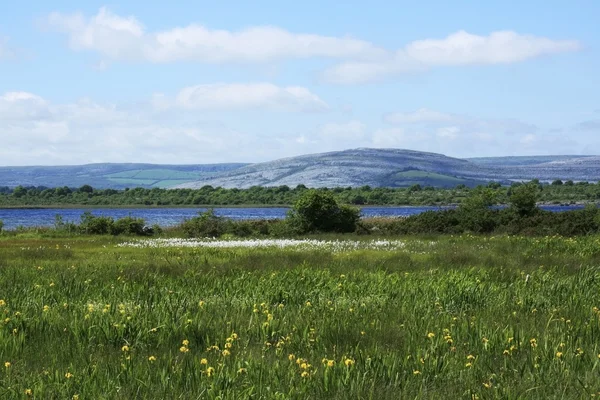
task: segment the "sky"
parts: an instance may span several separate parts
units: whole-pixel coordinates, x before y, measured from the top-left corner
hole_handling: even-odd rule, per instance
[[[139,162],[177,164],[268,161],[291,156],[363,147],[412,149],[462,157],[570,154],[600,154],[600,2],[595,0],[461,1],[361,1],[329,2],[306,0],[300,2],[268,1],[91,1],[42,0],[1,7],[0,18],[0,165],[67,165],[103,162]]]

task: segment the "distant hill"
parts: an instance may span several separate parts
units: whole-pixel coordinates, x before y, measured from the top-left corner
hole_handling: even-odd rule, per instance
[[[307,155],[254,164],[234,163],[224,164],[172,165],[140,164],[94,164],[78,166],[30,167],[0,167],[0,186],[40,186],[55,187],[62,186],[77,187],[88,184],[96,188],[154,187],[169,188],[197,188],[207,185],[229,188],[246,188],[254,186],[275,186],[286,185],[292,187],[303,184],[309,187],[354,187],[368,185],[374,187],[402,187],[418,184],[423,186],[454,187],[460,184],[475,186],[492,180],[507,184],[513,181],[537,179],[548,182],[557,179],[595,182],[600,180],[600,156],[551,156],[497,157],[458,159],[439,154],[400,149],[377,149],[361,148],[342,151]]]
[[[0,186],[14,187],[19,185],[26,186],[35,186],[58,187],[64,186],[77,187],[88,184],[96,188],[112,188],[119,189],[127,187],[143,187],[147,188],[156,187],[164,188],[195,181],[199,179],[208,178],[222,172],[242,167],[246,165],[241,163],[221,164],[186,165],[127,164],[104,163],[106,164],[92,164],[77,166],[43,166],[21,167],[0,167]]]
[[[476,174],[481,168],[468,161],[449,157],[439,154],[397,149],[368,149],[364,148],[345,151],[306,155],[247,166],[192,183],[181,184],[177,187],[197,188],[206,185],[219,186],[227,188],[247,188],[253,186],[276,186],[283,185],[294,186],[301,184],[312,187],[383,186],[397,187],[415,184],[449,187],[453,187],[459,184],[476,185],[485,181]]]

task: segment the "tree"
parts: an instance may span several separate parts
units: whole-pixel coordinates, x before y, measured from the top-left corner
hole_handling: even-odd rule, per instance
[[[498,196],[496,191],[490,188],[480,187],[476,189],[461,203],[460,208],[463,210],[467,210],[469,211],[486,209],[491,206],[497,204],[497,198]]]
[[[93,189],[94,190],[92,186],[86,184],[86,185],[81,186],[78,190],[79,192],[84,193],[93,193]]]
[[[2,232],[4,225],[4,223],[1,219],[0,221],[0,233]]]
[[[297,200],[293,207],[287,214],[286,221],[297,233],[320,232],[351,232],[356,229],[356,225],[360,217],[360,211],[356,208],[339,204],[331,192],[327,192],[314,190],[308,190]]]
[[[555,180],[550,184],[555,186],[559,186],[563,185],[563,181],[559,179]]]
[[[536,204],[538,197],[538,188],[537,184],[529,183],[530,184],[525,184],[512,188],[509,200],[510,206],[521,216],[529,215],[533,214],[536,209]]]
[[[22,186],[19,185],[13,189],[13,196],[19,198],[25,196],[27,193],[27,189],[26,189]]]

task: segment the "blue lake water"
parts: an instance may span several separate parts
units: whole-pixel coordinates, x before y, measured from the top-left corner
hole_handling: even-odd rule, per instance
[[[157,224],[164,226],[176,225],[186,219],[191,218],[206,210],[205,208],[134,208],[122,209],[98,208],[96,209],[0,209],[0,218],[4,223],[4,229],[13,229],[19,226],[27,227],[38,226],[54,226],[55,215],[61,215],[65,222],[79,222],[82,214],[87,211],[97,216],[110,216],[116,219],[128,216],[143,218],[148,225]],[[253,219],[275,219],[284,218],[288,209],[284,208],[215,208],[215,214],[236,220]],[[414,215],[425,211],[442,209],[445,207],[427,206],[421,207],[365,207],[361,209],[362,216],[369,217],[377,216],[392,217]],[[544,209],[557,212],[580,209],[584,206],[540,206]]]

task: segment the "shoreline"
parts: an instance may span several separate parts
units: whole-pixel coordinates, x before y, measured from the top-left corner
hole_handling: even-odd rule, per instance
[[[283,204],[271,205],[260,204],[258,205],[248,205],[244,204],[236,205],[100,205],[78,204],[61,204],[57,205],[14,205],[0,206],[0,210],[34,210],[57,209],[155,209],[230,209],[253,208],[291,208],[292,205]],[[430,204],[408,205],[375,205],[352,205],[360,209],[367,208],[411,208],[424,207],[453,208],[457,207],[461,204],[455,203],[448,204]],[[539,206],[555,206],[559,207],[584,206],[590,204],[599,204],[594,201],[578,201],[571,203],[540,202],[535,205]],[[497,206],[505,207],[509,204],[499,204]]]

